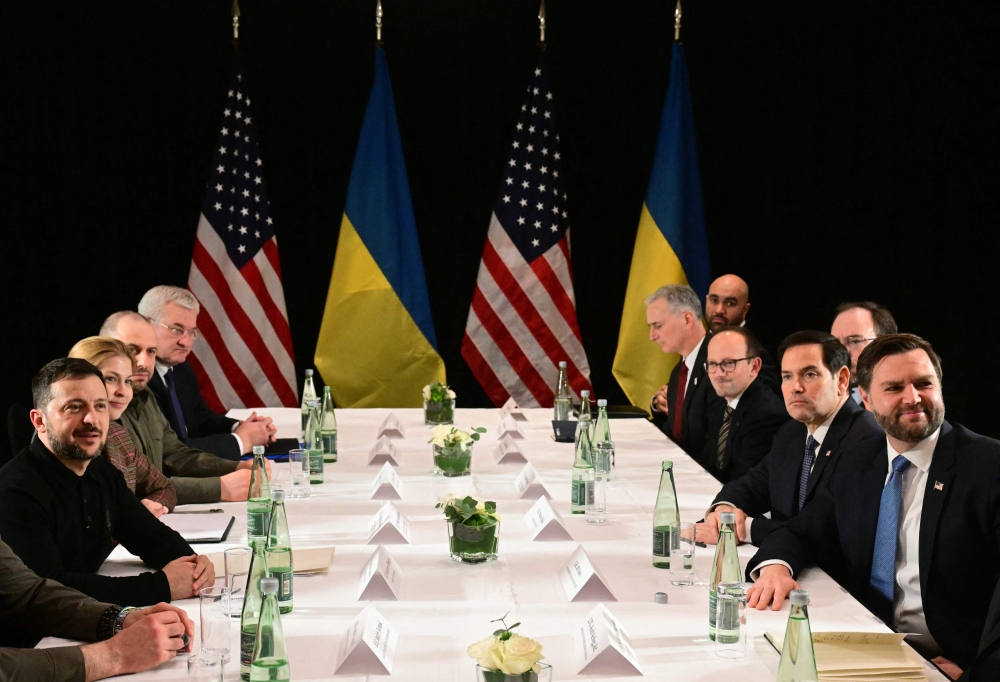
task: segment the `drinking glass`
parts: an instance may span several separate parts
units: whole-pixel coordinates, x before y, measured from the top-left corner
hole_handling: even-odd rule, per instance
[[[241,547],[228,549],[224,553],[225,559],[226,585],[230,591],[230,616],[237,618],[241,618],[244,595],[246,587],[252,553],[248,548]]]
[[[607,481],[607,472],[595,468],[584,471],[584,478],[586,489],[585,522],[592,524],[602,524],[607,523],[607,508],[606,503]]]
[[[226,663],[230,658],[231,636],[231,620],[229,602],[229,588],[225,586],[212,586],[203,588],[199,591],[200,607],[201,641],[201,653],[211,656],[216,655],[221,656]]]
[[[694,573],[693,566],[695,551],[695,523],[686,522],[680,524],[671,531],[670,570],[670,584],[677,586],[688,586],[694,584]]]
[[[188,679],[192,681],[201,682],[224,682],[225,678],[225,659],[220,655],[208,653],[203,654],[193,655],[189,657],[187,663]]]
[[[746,616],[747,612],[746,603],[747,599],[746,595],[748,584],[740,582],[728,582],[717,585],[715,655],[720,658],[734,660],[746,657],[748,632]]]
[[[291,476],[291,496],[295,498],[309,497],[309,451],[305,449],[291,449],[289,452],[289,465]]]

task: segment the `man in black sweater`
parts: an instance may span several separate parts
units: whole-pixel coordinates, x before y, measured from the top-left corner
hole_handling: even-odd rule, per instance
[[[214,569],[207,557],[197,555],[179,535],[156,519],[129,490],[121,473],[99,455],[104,445],[108,426],[107,395],[101,371],[84,360],[62,358],[49,363],[37,374],[32,385],[35,408],[30,415],[37,433],[30,446],[24,450],[0,472],[0,535],[25,564],[42,577],[53,579],[104,602],[144,605],[194,596],[202,586],[214,582]],[[112,549],[112,537],[149,565],[161,570],[129,577],[108,577],[95,574]]]

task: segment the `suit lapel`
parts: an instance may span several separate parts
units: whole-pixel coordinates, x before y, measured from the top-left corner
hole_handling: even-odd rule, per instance
[[[821,477],[824,469],[833,457],[832,453],[836,452],[841,441],[846,436],[854,422],[855,417],[858,411],[857,407],[849,397],[848,399],[838,412],[817,452],[814,466],[807,483],[807,500],[811,495]]]
[[[805,424],[795,421],[795,427],[788,436],[790,440],[787,450],[782,455],[783,462],[777,466],[772,464],[771,469],[775,478],[775,489],[785,491],[785,502],[787,506],[789,516],[794,516],[797,512],[797,505],[800,473],[804,456],[807,430]]]
[[[727,439],[723,465],[724,469],[728,469],[732,461],[733,457],[732,453],[739,435],[739,427],[742,420],[746,418],[747,413],[751,410],[758,393],[759,376],[746,389],[740,399],[733,413],[730,429]]]
[[[687,438],[687,428],[691,407],[694,402],[693,398],[697,391],[704,389],[704,383],[707,379],[704,368],[704,364],[707,357],[707,348],[711,335],[709,332],[704,338],[696,358],[694,366],[690,373],[686,390],[684,396],[684,421],[682,425],[684,430],[684,437]]]
[[[956,453],[956,433],[946,420],[942,425],[941,432],[934,452],[925,487],[921,515],[919,545],[919,562],[921,586],[922,593],[927,594],[927,582],[930,566],[930,560],[933,555],[939,523],[945,502],[952,488],[951,482],[954,474],[950,470],[955,463]]]

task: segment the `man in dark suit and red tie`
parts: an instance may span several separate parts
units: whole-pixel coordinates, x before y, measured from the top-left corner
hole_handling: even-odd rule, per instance
[[[896,631],[921,635],[907,640],[955,680],[974,660],[1000,570],[1000,442],[946,421],[941,389],[942,363],[928,342],[911,334],[892,334],[876,338],[858,357],[857,371],[862,400],[887,435],[881,442],[873,440],[854,457],[842,461],[834,474],[799,515],[767,536],[746,570],[755,583],[749,591],[748,605],[761,609],[772,603],[777,611],[790,590],[799,587],[793,578],[809,565],[818,564]]]

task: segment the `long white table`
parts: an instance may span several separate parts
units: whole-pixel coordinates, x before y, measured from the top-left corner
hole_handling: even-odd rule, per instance
[[[534,502],[518,500],[513,481],[523,465],[493,463],[499,410],[457,409],[456,425],[464,429],[482,425],[488,429],[473,451],[472,476],[457,478],[434,477],[429,435],[420,410],[393,410],[404,426],[407,438],[394,441],[402,457],[397,470],[403,482],[403,500],[395,503],[411,522],[412,544],[385,546],[404,574],[398,601],[375,601],[376,609],[400,632],[392,675],[372,678],[435,682],[472,682],[476,670],[465,648],[496,629],[489,621],[509,613],[507,623],[521,622],[519,633],[539,640],[558,680],[619,679],[576,675],[571,633],[596,604],[569,602],[556,575],[579,545],[584,547],[618,601],[604,603],[626,628],[646,678],[658,680],[730,680],[770,682],[775,677],[779,656],[763,637],[764,630],[783,631],[788,613],[787,601],[780,612],[750,611],[748,622],[753,638],[746,659],[734,662],[717,659],[707,635],[708,591],[706,581],[715,547],[698,548],[695,563],[697,585],[671,587],[668,571],[651,566],[652,518],[662,460],[673,460],[682,521],[699,520],[721,486],[649,422],[633,419],[611,421],[618,465],[608,499],[610,524],[594,527],[569,511],[573,445],[553,442],[549,409],[526,410],[521,449],[538,472],[574,541],[531,542],[522,517]],[[366,465],[378,428],[391,410],[339,410],[339,462],[326,465],[326,483],[311,487],[311,498],[286,500],[293,546],[336,545],[335,559],[328,573],[295,578],[295,610],[282,618],[294,680],[364,680],[366,676],[333,676],[341,637],[367,603],[358,601],[359,573],[376,548],[366,544],[369,522],[384,502],[370,500],[372,482],[379,467]],[[499,559],[491,564],[463,565],[448,557],[446,523],[434,505],[438,497],[450,492],[496,501],[501,517]],[[810,617],[814,631],[890,631],[821,570],[811,569],[799,579],[811,596]],[[237,518],[226,545],[195,545],[204,554],[245,544],[245,503],[222,504]],[[257,410],[274,417],[281,437],[297,437],[300,417],[298,409]],[[184,679],[187,663],[179,659],[129,679],[137,681]],[[139,561],[119,547],[101,571],[119,576],[141,570]],[[233,622],[233,660],[227,668],[227,679],[238,679],[238,626]],[[288,466],[277,465],[279,485],[290,490]],[[176,602],[198,620],[198,605],[195,599]],[[738,550],[744,566],[756,549],[746,544]],[[927,663],[928,680],[947,680]],[[669,604],[654,604],[653,594],[667,592]],[[49,638],[39,646],[55,646],[65,641]]]

